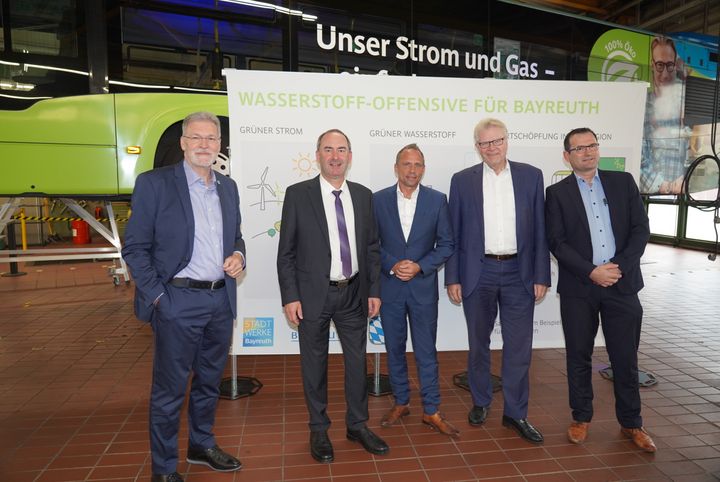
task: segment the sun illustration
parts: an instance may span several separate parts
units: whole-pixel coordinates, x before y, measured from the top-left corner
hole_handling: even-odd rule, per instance
[[[300,177],[310,177],[314,176],[317,172],[317,165],[315,159],[311,158],[310,154],[305,154],[299,153],[298,159],[293,159],[294,166],[292,170],[298,171]]]

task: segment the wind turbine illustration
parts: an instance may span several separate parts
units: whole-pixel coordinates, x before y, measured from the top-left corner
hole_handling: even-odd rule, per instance
[[[247,188],[249,189],[260,190],[260,202],[251,204],[252,205],[260,204],[260,210],[264,212],[266,205],[266,192],[270,194],[273,197],[277,197],[276,193],[270,185],[266,181],[269,169],[268,165],[263,171],[260,177],[260,182],[256,184],[248,185]]]

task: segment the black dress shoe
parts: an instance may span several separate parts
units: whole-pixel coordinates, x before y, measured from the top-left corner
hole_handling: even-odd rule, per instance
[[[216,471],[227,472],[235,471],[239,470],[242,466],[241,462],[236,458],[225,452],[216,445],[207,449],[200,449],[188,448],[186,459],[188,463],[205,465]]]
[[[317,461],[321,463],[331,463],[334,459],[333,447],[326,431],[310,432],[310,444],[312,457]]]
[[[489,411],[489,407],[474,406],[471,410],[468,415],[468,421],[470,425],[474,426],[478,426],[482,425],[485,421],[487,417]]]
[[[368,452],[377,455],[383,455],[389,452],[389,447],[384,440],[383,440],[375,434],[366,426],[365,426],[358,430],[347,429],[347,439],[355,442],[359,442]]]
[[[502,422],[503,426],[509,427],[515,429],[522,438],[534,443],[542,443],[544,439],[541,433],[536,428],[531,425],[527,419],[514,419],[507,416],[503,415]]]
[[[151,478],[151,482],[185,482],[178,472],[174,472],[168,475],[160,474],[153,474]]]

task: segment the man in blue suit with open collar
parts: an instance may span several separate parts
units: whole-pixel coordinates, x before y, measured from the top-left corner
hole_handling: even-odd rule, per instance
[[[213,171],[212,167],[220,150],[220,123],[216,116],[207,112],[197,112],[187,116],[183,122],[180,144],[184,154],[184,162],[143,173],[137,178],[132,197],[132,213],[127,226],[122,254],[130,269],[136,286],[135,311],[139,319],[151,323],[155,345],[149,423],[152,460],[152,482],[183,482],[177,471],[180,414],[191,370],[193,375],[188,407],[189,445],[186,458],[189,463],[206,465],[216,471],[234,471],[241,468],[240,461],[218,447],[212,431],[219,392],[219,386],[226,361],[236,315],[236,279],[245,268],[245,247],[240,228],[239,193],[234,181]]]
[[[441,433],[453,436],[460,432],[439,414],[440,397],[436,343],[438,310],[438,271],[453,251],[453,240],[446,195],[420,184],[425,170],[424,154],[416,144],[408,144],[397,153],[395,167],[398,183],[374,194],[374,207],[381,247],[381,316],[388,359],[388,366],[395,404],[382,420],[381,425],[385,427],[392,426],[409,413],[410,392],[406,354],[407,328],[409,322],[423,405],[422,422]]]
[[[455,174],[451,181],[449,205],[455,240],[455,254],[446,262],[445,281],[449,296],[454,303],[462,303],[467,323],[469,344],[468,379],[474,404],[467,418],[471,425],[478,426],[485,422],[493,395],[490,371],[490,338],[499,308],[503,342],[502,359],[502,382],[504,402],[502,424],[514,429],[525,439],[534,443],[543,443],[543,435],[527,421],[529,390],[529,368],[532,350],[534,304],[543,298],[550,283],[550,259],[545,233],[543,179],[541,170],[527,164],[509,161],[507,157],[508,133],[505,124],[499,120],[490,118],[479,121],[474,130],[475,145],[483,162]]]

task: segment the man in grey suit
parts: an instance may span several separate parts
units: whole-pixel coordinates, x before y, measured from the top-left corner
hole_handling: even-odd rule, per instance
[[[283,207],[277,262],[278,275],[284,312],[289,322],[298,327],[304,393],[309,414],[311,456],[320,463],[328,463],[334,460],[334,452],[327,431],[331,422],[327,414],[327,376],[328,342],[330,320],[334,322],[344,353],[347,439],[361,443],[370,454],[382,455],[389,451],[388,445],[367,427],[368,411],[366,368],[367,318],[378,314],[380,306],[380,255],[377,229],[373,213],[372,194],[366,187],[346,180],[345,176],[352,160],[351,144],[347,136],[339,129],[332,129],[320,135],[317,142],[316,159],[322,174],[312,179],[292,185],[286,191]]]

